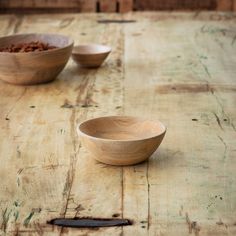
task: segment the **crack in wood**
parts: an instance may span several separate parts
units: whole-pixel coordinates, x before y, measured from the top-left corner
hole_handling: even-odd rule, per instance
[[[233,47],[236,40],[236,35],[235,35],[232,40],[231,44]]]
[[[16,150],[17,154],[17,158],[20,158],[21,156],[21,152],[19,146],[20,145],[17,145]]]
[[[81,146],[79,144],[78,147],[78,151],[77,149],[77,145],[76,140],[77,140],[75,132],[76,119],[75,121],[76,110],[73,106],[70,121],[70,130],[71,138],[73,145],[74,155],[71,156],[70,161],[70,167],[67,174],[67,177],[63,192],[64,198],[66,198],[66,201],[64,211],[62,214],[65,218],[67,212],[71,193],[72,185],[74,180],[75,168],[77,161],[77,157]],[[76,104],[78,104],[81,100],[85,92],[85,98],[86,100],[91,99],[93,89],[96,77],[95,76],[95,72],[91,72],[93,73],[89,73],[89,77],[85,76],[84,77],[82,82],[78,88],[75,90],[80,90],[78,91],[78,95],[76,98]],[[59,234],[61,236],[63,233],[63,227],[62,227]],[[87,113],[87,108],[86,111],[83,113],[85,117]]]
[[[215,99],[221,110],[222,116],[223,114],[224,118],[225,116],[229,124],[233,129],[235,131],[236,131],[236,127],[235,127],[233,122],[232,122],[230,118],[226,113],[224,109],[224,107],[218,96],[214,91],[215,90],[210,90],[210,91],[212,95]]]
[[[203,62],[201,58],[202,57],[199,57],[199,61],[202,66],[204,69],[204,70],[209,78],[211,79],[212,77],[210,73],[206,64],[204,63]],[[209,83],[209,82],[208,81],[208,83]]]
[[[174,93],[178,94],[179,93],[200,93],[211,92],[212,90],[216,90],[221,92],[231,93],[236,92],[236,87],[235,87],[231,85],[219,85],[209,84],[209,82],[207,80],[205,84],[161,84],[156,86],[155,91],[156,92],[160,94],[165,94]]]
[[[19,33],[18,32],[20,27],[21,27],[24,17],[23,15],[18,15],[17,17],[17,21],[13,29],[13,34]]]
[[[226,157],[227,149],[228,149],[227,145],[224,140],[223,138],[218,135],[217,136],[224,146],[224,150],[223,159],[227,158]]]
[[[194,233],[195,236],[199,236],[200,228],[200,227],[197,222],[198,221],[191,221],[187,212],[186,213],[186,222],[188,226],[189,231],[189,235],[190,234]]]
[[[10,108],[5,117],[6,121],[7,119],[10,120],[9,117],[10,114],[16,106],[19,101],[20,101],[25,94],[27,90],[27,88],[24,88],[23,92],[21,93],[19,97],[18,97],[14,103],[14,105]]]
[[[150,190],[149,175],[149,160],[147,160],[146,169],[146,173],[147,189],[147,194],[148,206],[148,210],[147,214],[148,212],[147,219],[147,230],[149,230],[150,222],[150,218],[151,220],[150,215]]]
[[[182,204],[180,207],[179,214],[179,216],[182,216],[183,215],[183,211],[184,209]]]
[[[118,50],[116,51],[120,53],[118,55],[119,59],[118,64],[120,67],[121,68],[120,73],[122,73],[122,78],[120,78],[124,81],[125,68],[125,64],[121,62],[125,61],[124,55],[123,51],[124,53],[125,43],[124,29],[123,25],[120,29],[120,39],[121,41],[120,46],[120,50]],[[125,188],[125,178],[124,167],[121,167],[121,217],[123,220],[124,216],[124,206]],[[125,104],[125,92],[124,83],[121,91],[122,93],[122,104]],[[119,113],[120,112],[124,113],[124,106],[116,106],[116,109],[119,109]],[[124,231],[122,226],[120,236],[122,236],[124,235]]]
[[[6,207],[2,215],[2,223],[1,228],[5,233],[6,231],[10,217],[12,210],[10,209],[9,211],[8,208]]]
[[[64,19],[60,22],[60,23],[59,27],[62,29],[68,27],[71,23],[72,25],[73,20],[74,22],[74,17],[69,17]]]
[[[135,20],[126,20],[122,19],[120,20],[106,19],[101,19],[103,20],[99,20],[96,22],[104,24],[115,23],[121,24],[128,23],[134,23],[137,21]]]
[[[213,113],[216,119],[217,123],[221,130],[224,130],[221,124],[221,122],[218,116],[214,111]]]
[[[217,225],[222,226],[224,226],[227,230],[228,226],[228,225],[223,222],[222,219],[218,219],[220,220],[216,222]]]
[[[124,205],[124,169],[125,168],[121,167],[121,217],[123,220]],[[123,236],[123,227],[121,228],[121,232],[120,236]]]

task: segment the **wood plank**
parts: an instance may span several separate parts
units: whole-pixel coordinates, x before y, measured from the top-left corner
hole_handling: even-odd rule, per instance
[[[138,19],[143,23],[141,28],[139,24],[125,25],[125,113],[159,119],[167,124],[167,135],[162,146],[152,157],[148,163],[144,163],[134,167],[127,167],[124,171],[124,217],[132,217],[136,223],[133,227],[123,229],[125,235],[201,235],[234,235],[236,231],[234,224],[235,205],[233,204],[235,197],[232,183],[236,182],[234,157],[235,153],[234,147],[236,134],[234,125],[236,118],[234,104],[236,100],[234,89],[226,92],[220,89],[222,85],[235,87],[234,75],[235,71],[233,65],[236,59],[229,51],[235,50],[231,43],[234,36],[230,33],[226,36],[213,33],[219,28],[231,31],[234,26],[229,23],[207,21],[201,14],[195,19],[187,18],[186,19],[175,17],[174,21],[166,19],[162,13],[163,22],[159,14],[158,21],[154,14]],[[210,87],[214,85],[216,89],[194,90],[191,84],[199,88],[205,85]],[[200,33],[204,25],[211,27],[211,32]],[[224,50],[216,40],[215,36],[224,46]],[[182,84],[187,88],[183,90],[180,88]],[[190,69],[189,65],[194,65],[194,70]],[[227,55],[232,55],[228,60]]]
[[[65,11],[72,12],[125,12],[132,11],[133,4],[133,0],[117,0],[119,1],[114,0],[110,1],[104,0],[95,1],[97,0],[76,0],[64,1],[60,0],[52,1],[45,0],[41,1],[29,0],[19,1],[12,0],[8,1],[0,1],[0,12],[19,12],[24,13],[24,12],[28,13],[41,12],[67,12]]]
[[[119,3],[119,12],[122,13],[128,12],[133,10],[133,0],[120,0],[118,1]]]
[[[128,12],[133,10],[133,0],[103,0],[99,0],[100,9],[100,12],[118,12],[123,13]]]
[[[110,218],[114,215],[122,216],[122,184],[122,168],[118,167],[109,166],[96,162],[86,150],[82,147],[79,154],[74,180],[69,199],[70,199],[66,213],[67,217],[76,216],[86,216]],[[96,42],[109,45],[113,48],[109,59],[102,68],[94,71],[87,79],[92,80],[92,83],[86,99],[92,103],[87,109],[87,118],[116,114],[120,114],[123,101],[123,71],[122,67],[123,61],[123,39],[122,26],[118,24],[112,26],[108,26],[103,24],[98,24],[94,25],[93,33],[90,32],[93,22],[100,17],[90,18],[85,25],[85,32],[87,32],[80,43],[85,43],[96,39]],[[95,235],[120,235],[122,232],[122,228],[102,228],[96,231]],[[92,231],[91,230],[79,230],[62,231],[62,235],[84,235]],[[81,210],[75,212],[74,209],[77,204]],[[111,15],[110,19],[116,19],[117,15]],[[100,34],[101,31],[105,33]]]
[[[98,71],[80,69],[71,61],[57,82],[43,86],[38,91],[36,87],[27,87],[27,97],[24,88],[8,86],[11,93],[2,101],[2,120],[8,114],[6,122],[13,122],[17,128],[18,123],[11,121],[15,111],[20,122],[25,113],[25,109],[40,109],[40,116],[35,117],[38,128],[29,133],[30,135],[37,133],[50,139],[44,139],[45,151],[50,149],[50,164],[41,164],[40,159],[44,158],[44,153],[38,153],[32,137],[33,144],[27,142],[24,146],[15,147],[13,157],[19,153],[25,158],[26,152],[29,157],[34,156],[34,162],[28,167],[28,159],[18,167],[10,167],[4,171],[20,172],[20,176],[16,175],[14,179],[24,186],[22,191],[27,191],[27,197],[38,200],[33,203],[30,201],[26,204],[20,204],[26,201],[26,196],[17,192],[20,206],[15,210],[14,202],[9,206],[9,202],[5,199],[1,206],[6,215],[10,214],[10,219],[3,231],[21,233],[25,232],[36,233],[41,230],[53,235],[68,233],[84,234],[85,230],[77,231],[55,228],[45,225],[46,220],[60,216],[72,216],[80,214],[78,210],[84,208],[83,215],[90,216],[111,217],[115,213],[121,213],[121,189],[122,169],[103,166],[93,161],[83,149],[79,151],[78,140],[75,129],[76,123],[85,119],[88,112],[90,116],[107,114],[107,107],[112,107],[110,114],[119,113],[123,96],[120,78],[123,72],[121,68],[123,48],[123,34],[120,34],[121,26],[111,27],[101,24],[93,25],[97,18],[91,16],[86,22],[83,15],[77,16],[71,15],[64,17],[44,15],[42,18],[38,16],[26,16],[17,29],[19,33],[23,29],[26,33],[32,21],[39,31],[49,30],[53,26],[54,31],[70,35],[75,39],[75,43],[97,42],[111,44],[115,50],[111,57],[111,61]],[[18,88],[22,89],[21,103],[18,102],[16,111],[13,109],[9,115],[6,103],[11,97],[13,105],[19,98]],[[112,228],[104,231],[113,235],[119,235],[121,229]],[[23,132],[23,137],[18,138],[20,143],[23,139],[29,140],[28,133]],[[33,214],[28,225],[24,225],[24,221]],[[3,142],[1,148],[12,150]],[[30,116],[23,122],[31,124],[28,119],[34,119]],[[15,214],[19,214],[19,219],[14,223]],[[52,151],[55,140],[56,136],[56,151]],[[45,98],[41,101],[39,96],[43,92]],[[100,196],[101,189],[108,194]],[[61,112],[66,116],[53,116]],[[32,102],[32,93],[37,99]],[[47,123],[48,118],[53,118],[52,122]],[[62,92],[66,86],[68,89],[66,93]],[[105,31],[104,37],[98,32]],[[70,104],[70,109],[62,105]],[[11,140],[5,140],[11,146]],[[41,106],[44,101],[45,111]],[[3,91],[10,92],[2,86]],[[43,197],[37,198],[40,192]],[[80,32],[78,36],[77,30],[79,26]],[[109,76],[105,73],[109,68]],[[54,134],[58,129],[58,137]],[[15,185],[11,183],[12,188],[15,189]],[[45,201],[48,197],[52,201]],[[19,171],[24,168],[28,171]],[[27,146],[31,144],[32,150]],[[46,186],[41,183],[48,182]],[[33,103],[34,108],[29,108]],[[43,173],[44,178],[39,177]],[[40,179],[38,185],[36,179]],[[75,185],[72,189],[73,180]],[[32,191],[33,186],[37,189]],[[29,175],[32,182],[29,182]],[[76,164],[79,157],[78,166]],[[6,172],[2,172],[3,177]],[[50,177],[50,181],[45,180]],[[8,138],[11,139],[11,133]],[[107,198],[111,192],[110,198]],[[10,196],[6,194],[6,198]]]
[[[168,0],[164,1],[160,0],[145,0],[147,1],[140,0],[136,0],[134,3],[134,9],[137,10],[201,10],[205,9],[206,10],[215,10],[217,5],[217,0],[214,1],[210,0],[201,1],[191,0],[186,1],[184,0]]]
[[[87,12],[96,12],[96,0],[80,0],[66,1],[60,0],[52,1],[44,0],[40,1],[30,0],[17,1],[13,0],[7,1],[4,0],[0,2],[1,11],[5,10],[12,11],[18,11],[18,12],[23,10],[29,12],[33,12],[39,11],[37,12],[44,11],[64,11],[68,11]]]
[[[222,11],[232,11],[233,1],[235,0],[217,0],[217,10]]]
[[[1,173],[2,179],[10,172],[12,173],[6,182],[1,182],[0,191],[6,193],[1,198],[2,219],[1,217],[2,232],[6,231],[10,234],[25,232],[37,233],[42,231],[58,235],[58,230],[45,224],[48,219],[58,216],[63,215],[66,208],[68,194],[73,175],[77,152],[77,136],[75,132],[75,111],[61,107],[67,100],[74,103],[78,96],[78,88],[83,87],[83,82],[85,79],[78,80],[78,69],[70,62],[65,70],[55,82],[46,85],[26,87],[14,86],[2,83],[1,88],[1,93],[8,95],[1,99],[2,106],[1,111],[1,119],[4,123],[1,127],[1,137],[4,137],[4,142],[1,142],[1,156],[5,166]],[[17,32],[31,32],[32,21],[38,32],[59,32],[69,34],[65,32],[65,27],[70,31],[69,24],[73,25],[74,16],[70,15],[65,17],[45,16],[41,18],[37,16],[25,17],[19,26]],[[81,118],[86,110],[80,109]],[[68,85],[70,89],[66,93],[64,90]]]
[[[82,0],[80,1],[81,3],[81,7],[80,11],[83,12],[96,12],[97,8],[96,10],[96,0]]]
[[[100,12],[116,12],[117,6],[117,1],[115,0],[99,0]]]
[[[52,8],[50,7],[59,8],[63,7],[67,8],[74,7],[79,7],[82,1],[78,0],[69,1],[57,0],[50,1],[46,0],[42,0],[38,1],[32,0],[26,0],[18,1],[12,0],[8,1],[2,0],[0,6],[2,7],[17,8],[15,7],[22,8],[33,8],[31,7],[38,8]]]
[[[233,11],[236,11],[236,0],[233,0]]]

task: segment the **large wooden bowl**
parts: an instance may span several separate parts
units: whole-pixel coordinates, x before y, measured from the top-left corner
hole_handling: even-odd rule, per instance
[[[111,48],[108,46],[96,44],[90,44],[86,45],[79,45],[74,47],[72,53],[72,59],[79,65],[83,67],[92,68],[96,68],[100,66],[105,60],[110,53],[111,52]]]
[[[62,70],[65,66],[71,54],[73,46],[73,40],[72,40],[66,36],[53,34],[20,34],[18,35],[13,35],[0,38],[0,48],[8,46],[12,44],[27,43],[34,41],[41,41],[45,43],[58,47],[58,48],[46,51],[21,53],[0,52],[0,79],[13,84],[29,85],[48,82],[54,80],[56,77]]]
[[[82,143],[93,156],[97,160],[104,163],[114,165],[129,165],[141,162],[149,158],[158,147],[162,141],[166,131],[165,126],[160,121],[156,121],[134,117],[124,116],[111,116],[109,117],[102,117],[88,120],[78,125],[77,131]]]

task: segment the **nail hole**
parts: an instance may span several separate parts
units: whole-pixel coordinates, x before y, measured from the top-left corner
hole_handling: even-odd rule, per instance
[[[146,221],[140,221],[140,223],[144,224],[148,222]]]
[[[31,108],[35,108],[35,106],[33,105],[31,106],[29,107]]]
[[[193,117],[192,121],[198,121],[198,119],[194,118]]]
[[[119,217],[121,215],[118,213],[116,213],[111,216],[113,217]]]

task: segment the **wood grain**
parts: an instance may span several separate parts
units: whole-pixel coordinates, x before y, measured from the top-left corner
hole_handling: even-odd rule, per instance
[[[177,92],[177,87],[160,92],[159,88],[166,84],[172,85],[176,83],[193,84],[229,84],[235,86],[234,76],[228,70],[227,77],[219,72],[225,73],[225,69],[235,60],[234,56],[227,58],[230,51],[236,49],[231,43],[235,35],[228,32],[224,37],[217,29],[227,29],[226,25],[222,21],[208,22],[205,17],[210,15],[201,14],[197,16],[198,23],[187,18],[178,19],[174,13],[174,22],[168,17],[163,20],[166,14],[154,14],[148,15],[152,20],[142,24],[142,27],[135,25],[125,25],[126,43],[125,52],[125,69],[126,73],[125,88],[125,113],[132,115],[144,115],[151,118],[158,117],[166,123],[169,128],[167,136],[159,150],[147,163],[133,168],[126,168],[124,172],[124,217],[130,217],[135,216],[137,224],[133,227],[123,229],[126,235],[222,235],[228,232],[233,235],[236,229],[234,225],[233,210],[226,202],[234,202],[230,184],[226,183],[227,178],[235,181],[233,162],[234,151],[232,139],[228,137],[235,137],[235,111],[233,104],[236,98],[234,92],[226,93],[212,89],[207,92],[192,90]],[[228,27],[232,27],[232,20],[226,22]],[[229,231],[224,227],[219,226],[224,225],[231,227]],[[224,168],[216,168],[221,163]],[[187,29],[188,37],[184,36]]]
[[[117,1],[115,0],[100,0],[99,3],[100,9],[98,9],[102,12],[116,12],[117,8]]]
[[[0,35],[24,32],[29,34],[34,28],[39,33],[49,32],[65,34],[75,39],[75,44],[93,42],[110,45],[113,51],[103,66],[96,70],[79,69],[71,59],[65,69],[53,83],[36,86],[24,87],[14,86],[0,82],[0,130],[0,179],[0,226],[2,235],[161,235],[168,236],[183,235],[216,236],[236,234],[235,217],[236,182],[235,167],[236,114],[235,107],[236,100],[235,89],[236,17],[231,13],[158,13],[131,13],[120,16],[116,14],[74,14],[18,16],[10,15],[0,15]],[[104,165],[94,161],[78,140],[76,132],[77,123],[93,117],[120,114],[133,115],[162,120],[168,127],[168,132],[161,146],[149,161],[132,167],[116,167]],[[47,226],[46,221],[53,218],[74,216],[113,217],[117,216],[132,219],[135,224],[122,228],[114,228],[93,230],[87,229],[79,230]],[[137,20],[132,23],[121,23],[101,24],[96,21],[108,18],[114,20]]]
[[[119,0],[118,5],[119,7],[118,12],[122,13],[129,12],[133,10],[134,2],[133,0]]]
[[[217,10],[224,11],[232,11],[233,9],[232,10],[233,2],[235,0],[217,0]]]
[[[233,11],[236,11],[236,0],[234,0],[233,3]]]

